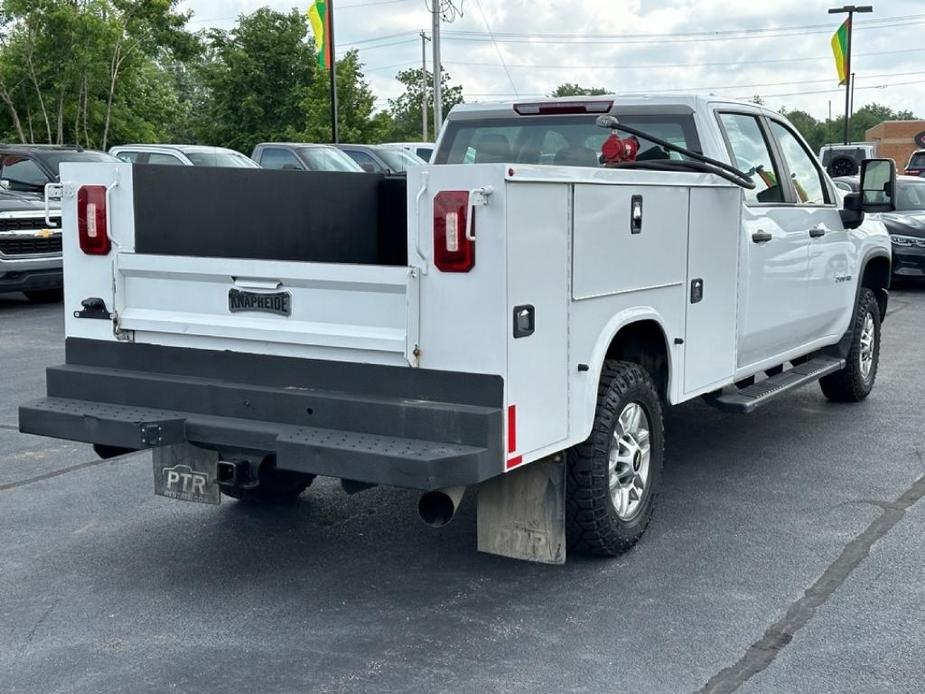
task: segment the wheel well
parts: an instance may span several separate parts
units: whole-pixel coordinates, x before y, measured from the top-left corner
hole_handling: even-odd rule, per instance
[[[886,257],[879,256],[871,259],[865,266],[861,280],[861,286],[873,290],[876,296],[881,315],[881,320],[885,318],[888,296],[886,292],[890,284],[890,277],[891,273],[890,262]]]
[[[620,329],[611,342],[604,358],[636,363],[643,367],[652,377],[662,398],[667,402],[668,396],[669,368],[668,348],[664,333],[660,325],[655,320],[644,320],[629,324]]]

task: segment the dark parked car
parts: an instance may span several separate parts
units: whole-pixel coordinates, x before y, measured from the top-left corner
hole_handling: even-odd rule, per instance
[[[335,145],[350,157],[366,171],[377,173],[406,173],[409,167],[427,164],[424,160],[408,151],[396,146],[345,144]]]
[[[308,171],[363,171],[363,169],[348,156],[333,146],[321,144],[303,143],[261,143],[256,146],[251,156],[261,167],[269,169],[299,170]]]
[[[908,176],[897,176],[896,211],[880,215],[891,237],[892,247],[892,274],[894,279],[925,278],[925,178]],[[850,192],[858,192],[859,182],[857,177],[844,177],[835,179],[836,186]]]
[[[44,203],[36,199],[34,195],[19,193],[7,190],[0,190],[0,292],[23,292],[31,301],[40,302],[59,301],[62,296],[63,277],[62,270],[62,246],[60,224],[60,210],[49,215],[51,224],[46,221]]]
[[[917,150],[911,155],[905,170],[905,175],[916,176],[921,176],[925,175],[925,150]]]
[[[60,164],[66,162],[119,162],[118,159],[104,152],[83,149],[75,146],[15,144],[0,145],[0,156],[2,160],[0,167],[0,186],[8,190],[25,193],[40,197],[44,197],[44,187],[47,183],[58,182]]]

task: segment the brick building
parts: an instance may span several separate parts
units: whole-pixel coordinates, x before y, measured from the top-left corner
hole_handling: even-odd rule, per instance
[[[867,130],[865,134],[865,141],[878,143],[878,156],[893,159],[896,163],[900,174],[908,162],[911,153],[917,149],[925,149],[925,120],[905,120],[903,121],[885,121]]]

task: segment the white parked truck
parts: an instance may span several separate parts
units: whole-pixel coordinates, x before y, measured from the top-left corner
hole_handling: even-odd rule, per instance
[[[861,191],[841,201],[819,162],[787,119],[760,106],[704,96],[600,97],[455,107],[448,118],[431,164],[410,170],[406,179],[367,174],[89,164],[62,165],[66,311],[66,363],[47,370],[48,397],[20,408],[21,431],[93,443],[100,456],[153,448],[155,491],[168,497],[218,503],[221,493],[244,501],[295,498],[319,475],[339,477],[348,493],[381,484],[422,490],[420,513],[435,526],[449,521],[466,487],[478,493],[478,547],[483,551],[555,564],[570,550],[614,556],[636,542],[650,520],[663,466],[663,409],[698,397],[726,411],[744,413],[813,381],[831,401],[859,401],[868,395],[875,381],[891,263],[889,236],[872,213],[891,209],[896,167],[885,159],[864,162]]]

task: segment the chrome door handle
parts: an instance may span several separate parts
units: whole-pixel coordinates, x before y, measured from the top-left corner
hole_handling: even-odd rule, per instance
[[[827,230],[827,228],[822,224],[817,224],[810,229],[809,234],[811,238],[816,238],[824,236]]]
[[[761,230],[758,230],[752,234],[752,238],[753,242],[758,243],[763,243],[772,240],[772,233]]]

